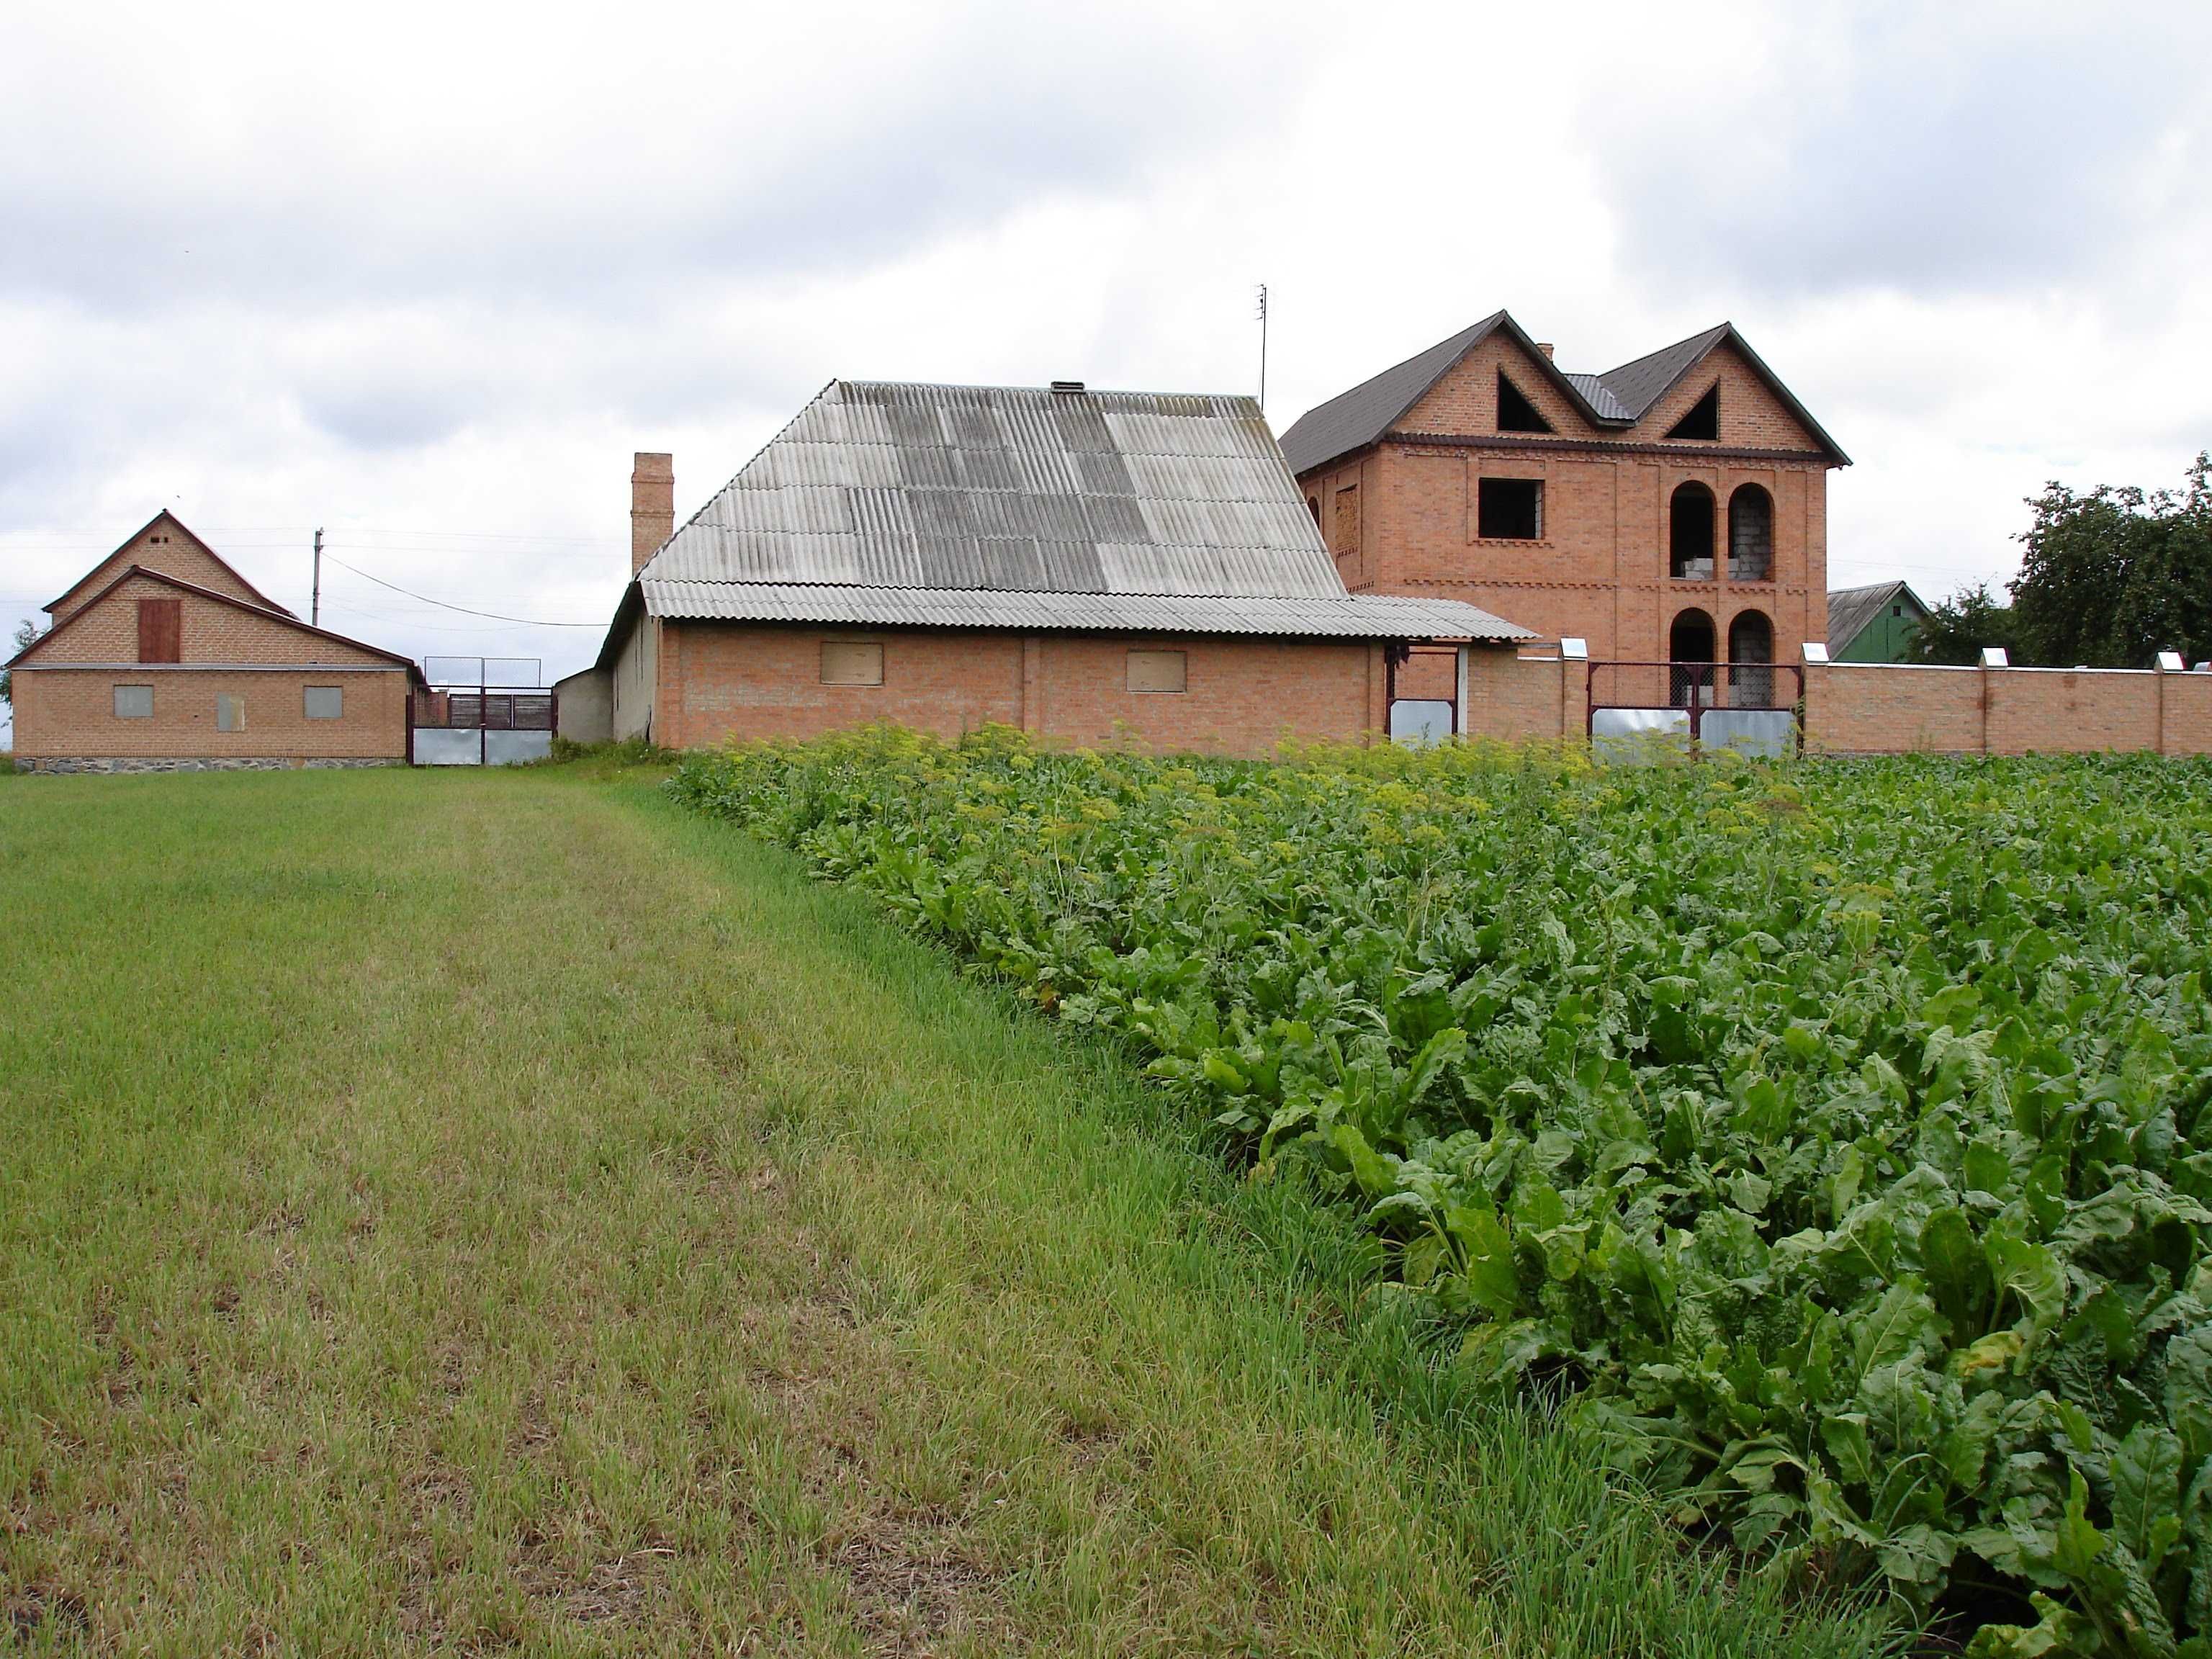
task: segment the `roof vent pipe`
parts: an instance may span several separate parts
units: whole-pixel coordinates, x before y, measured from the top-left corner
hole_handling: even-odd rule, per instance
[[[1080,380],[1054,380],[1050,383],[1050,391],[1055,394],[1070,395],[1082,395],[1085,390],[1085,383]]]

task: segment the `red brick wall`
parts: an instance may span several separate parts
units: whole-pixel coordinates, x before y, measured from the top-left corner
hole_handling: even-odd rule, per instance
[[[1052,739],[1090,746],[1121,743],[1163,750],[1251,756],[1267,754],[1281,739],[1357,741],[1384,724],[1381,651],[1364,643],[848,630],[668,622],[663,628],[655,729],[658,740],[678,747],[705,746],[732,738],[804,737],[884,720],[952,738],[990,722],[1020,726]],[[884,645],[884,683],[879,688],[822,684],[819,677],[823,639],[875,639]],[[1133,647],[1186,653],[1186,690],[1178,693],[1131,693],[1127,689],[1127,652]]]
[[[145,666],[114,670],[56,667],[17,672],[15,678],[15,753],[19,758],[404,758],[407,751],[407,679],[405,671],[332,672],[313,669],[256,672],[241,669]],[[344,714],[336,720],[306,719],[303,690],[310,684],[343,687]],[[112,688],[119,684],[153,686],[152,717],[117,719]],[[216,729],[216,698],[222,694],[243,699],[246,729],[226,733]]]
[[[220,562],[211,558],[191,537],[168,521],[160,520],[139,532],[73,585],[54,607],[52,618],[58,624],[123,569],[136,564],[258,605],[266,603]]]
[[[180,603],[182,658],[185,663],[386,665],[387,659],[313,634],[279,619],[192,594],[143,575],[123,582],[64,628],[58,626],[33,659],[41,663],[79,662],[135,663],[138,647],[137,601],[143,598],[178,599]]]
[[[2212,675],[2158,675],[2144,671],[1946,668],[1878,665],[1831,665],[1807,670],[1807,741],[1808,749],[1838,753],[1931,751],[2002,754],[2150,750],[2178,755],[2212,753]]]
[[[1462,724],[1468,737],[1513,741],[1582,738],[1586,732],[1587,663],[1521,656],[1510,649],[1474,649],[1468,654],[1468,696]]]

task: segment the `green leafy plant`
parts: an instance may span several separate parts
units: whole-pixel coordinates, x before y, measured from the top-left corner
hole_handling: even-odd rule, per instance
[[[1502,1387],[1553,1389],[1619,1463],[1667,1493],[1684,1527],[1729,1542],[1767,1571],[1885,1585],[1905,1619],[1973,1628],[1978,1655],[2212,1655],[2212,1032],[2204,971],[2212,926],[2212,768],[2138,757],[1963,763],[1927,758],[1595,770],[1573,754],[1462,747],[1310,753],[1273,765],[1045,751],[998,729],[951,744],[889,730],[690,757],[669,785],[680,799],[796,849],[1068,1019],[1133,1040],[1159,1079],[1203,1107],[1261,1181],[1294,1160],[1316,1170],[1367,1217],[1389,1270],[1376,1293],[1414,1299],[1464,1366]]]

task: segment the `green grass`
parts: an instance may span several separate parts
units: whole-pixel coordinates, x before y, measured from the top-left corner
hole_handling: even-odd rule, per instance
[[[283,1651],[1810,1654],[1868,1650],[1869,1631],[1680,1554],[1644,1501],[1609,1488],[1566,1437],[1445,1393],[1399,1324],[1362,1310],[1363,1243],[1293,1190],[1241,1186],[1103,1047],[1066,1041],[777,854],[661,804],[639,775],[589,763],[505,775],[388,773],[29,780],[0,797],[6,1019],[0,1027],[0,1625],[26,1651]]]

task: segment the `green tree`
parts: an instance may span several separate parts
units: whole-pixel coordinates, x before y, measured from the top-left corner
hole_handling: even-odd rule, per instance
[[[1907,649],[1907,660],[1923,664],[1972,665],[1978,662],[1984,647],[2003,646],[2015,660],[2022,660],[2014,610],[1991,594],[1986,584],[1977,584],[1934,605],[1916,629]]]
[[[2199,453],[2179,491],[2105,486],[2081,495],[2055,482],[2029,502],[2035,516],[2020,539],[2026,548],[2020,574],[2009,586],[2023,659],[2048,665],[2148,668],[2159,649],[2179,649],[2190,662],[2212,656],[2212,454]]]
[[[18,625],[13,637],[13,647],[9,653],[10,658],[24,650],[40,636],[40,630],[33,621],[26,619]],[[12,674],[0,670],[0,703],[7,703],[12,709]]]

